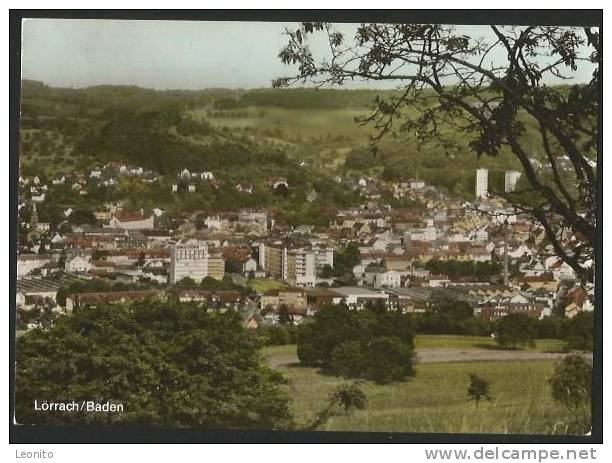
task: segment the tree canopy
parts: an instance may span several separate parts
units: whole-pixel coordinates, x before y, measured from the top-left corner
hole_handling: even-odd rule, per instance
[[[341,376],[368,379],[381,383],[403,380],[414,373],[414,329],[409,316],[396,312],[389,312],[373,308],[360,311],[351,310],[344,306],[328,306],[320,310],[310,321],[299,326],[298,331],[297,353],[301,363],[305,365],[319,366]]]
[[[63,317],[47,330],[34,329],[18,338],[16,352],[16,421],[22,424],[50,423],[55,424],[84,423],[202,428],[272,429],[291,426],[288,399],[279,386],[283,377],[262,364],[255,339],[247,333],[238,314],[232,311],[222,313],[205,311],[192,305],[169,302],[146,301],[129,305],[116,305],[77,309],[68,317]],[[95,413],[37,412],[33,406],[35,401],[91,401],[123,404],[123,413]]]

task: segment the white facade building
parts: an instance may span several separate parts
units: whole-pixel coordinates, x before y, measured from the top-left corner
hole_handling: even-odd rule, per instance
[[[131,230],[146,229],[154,229],[154,215],[152,214],[148,217],[128,218],[112,217],[109,222],[109,226],[113,228],[118,228]]]
[[[384,272],[376,273],[375,275],[374,286],[378,287],[397,288],[401,286],[401,275],[399,272],[392,270],[388,270]]]
[[[333,248],[329,247],[313,246],[313,250],[315,254],[316,262],[315,260],[316,268],[323,268],[326,264],[333,268],[334,264],[334,252]]]
[[[295,285],[301,287],[310,287],[315,286],[316,281],[315,262],[316,262],[315,253],[311,251],[299,250],[291,254],[293,254],[295,261]]]
[[[77,255],[71,259],[67,259],[65,262],[65,269],[67,272],[78,273],[85,273],[89,271],[92,267],[89,257]]]
[[[180,281],[184,278],[190,278],[199,283],[208,276],[208,270],[209,256],[208,246],[205,242],[196,240],[189,240],[183,243],[179,242],[171,246],[170,284],[174,284]]]
[[[488,169],[482,168],[477,170],[476,175],[476,181],[475,194],[478,199],[485,199],[488,195]]]
[[[517,171],[506,171],[505,174],[505,192],[507,193],[515,191],[516,186],[521,175],[521,173]]]

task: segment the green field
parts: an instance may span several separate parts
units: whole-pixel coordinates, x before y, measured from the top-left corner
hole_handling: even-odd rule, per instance
[[[407,381],[388,385],[379,385],[366,381],[360,383],[369,400],[366,409],[332,417],[325,426],[324,430],[344,431],[486,433],[535,433],[552,434],[565,433],[565,411],[552,401],[548,382],[556,362],[548,360],[527,361],[492,361],[418,364],[416,375]],[[302,367],[296,363],[284,364],[287,358],[295,357],[295,345],[266,347],[262,353],[269,363],[282,363],[277,368],[288,380],[287,389],[292,399],[292,408],[298,427],[307,425],[325,404],[330,391],[345,380],[324,373],[315,368]],[[494,402],[483,402],[478,409],[467,400],[468,376],[473,371],[489,380]],[[419,336],[416,343],[421,347],[469,347],[469,337]],[[483,341],[479,338],[471,338],[476,345]],[[552,345],[546,340],[543,345]]]
[[[368,114],[368,109],[289,109],[269,107],[255,107],[250,107],[223,111],[223,117],[213,116],[208,116],[206,110],[193,110],[188,113],[199,119],[204,118],[213,125],[220,128],[225,127],[232,129],[250,127],[257,130],[279,130],[294,135],[298,134],[303,137],[317,137],[329,134],[356,137],[362,141],[367,141],[368,132],[354,122],[355,117],[362,117]]]
[[[269,290],[274,289],[280,288],[288,286],[286,282],[276,280],[266,279],[252,279],[248,281],[248,286],[258,293],[262,293]]]
[[[489,337],[454,335],[417,335],[415,342],[416,348],[430,348],[434,347],[445,348],[480,348],[499,349],[498,345],[494,339]],[[544,352],[563,352],[564,341],[557,339],[537,339],[535,347],[526,347],[525,350]]]
[[[342,431],[486,433],[564,433],[563,421],[564,411],[551,400],[548,379],[552,374],[554,362],[548,361],[528,362],[501,362],[426,364],[418,366],[416,376],[405,382],[388,385],[378,385],[368,382],[363,382],[362,387],[368,398],[367,408],[348,415],[334,416],[323,429]],[[315,412],[324,406],[327,394],[343,380],[322,374],[315,369],[291,366],[279,368],[289,380],[288,388],[293,399],[292,406],[298,426],[303,425],[311,421]],[[495,401],[483,403],[477,410],[473,403],[467,401],[468,376],[469,372],[476,372],[489,380]]]

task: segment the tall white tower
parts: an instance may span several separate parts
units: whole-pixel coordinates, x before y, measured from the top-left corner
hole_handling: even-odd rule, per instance
[[[475,193],[477,198],[481,199],[485,199],[488,194],[488,169],[484,168],[479,168],[476,173],[476,184]]]
[[[506,171],[505,174],[505,192],[507,193],[515,191],[516,186],[521,175],[521,173],[517,171]]]

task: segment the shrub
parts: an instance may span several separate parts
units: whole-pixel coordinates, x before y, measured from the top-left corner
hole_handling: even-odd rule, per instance
[[[498,322],[496,339],[500,346],[514,348],[534,345],[537,332],[538,321],[533,317],[523,313],[513,313],[504,317]]]
[[[297,333],[295,327],[288,325],[273,325],[269,326],[262,326],[257,328],[254,333],[260,344],[264,346],[286,345],[295,343],[296,341]]]
[[[572,431],[581,433],[589,430],[590,426],[590,413],[592,389],[592,365],[583,356],[572,353],[565,357],[557,365],[553,375],[549,381],[551,386],[553,399],[565,407],[570,414],[570,420],[569,427]]]
[[[378,383],[385,383],[403,380],[415,373],[414,364],[414,350],[404,343],[397,337],[380,336],[371,340],[367,345],[367,349],[361,356],[363,369],[362,376]]]
[[[471,400],[475,402],[477,409],[480,401],[485,400],[492,401],[493,399],[490,393],[490,388],[488,380],[474,373],[469,374],[470,379],[470,383],[467,392],[468,396],[468,400]]]
[[[580,312],[573,318],[568,321],[565,330],[564,340],[566,341],[566,350],[576,350],[593,351],[593,344],[594,322],[593,312]]]
[[[539,320],[538,327],[537,338],[542,339],[562,339],[564,330],[567,323],[567,319],[562,317],[554,316],[547,316]]]
[[[348,340],[336,347],[332,352],[332,359],[331,366],[334,371],[341,375],[348,377],[358,377],[362,371],[363,355],[361,342],[355,340]]]

